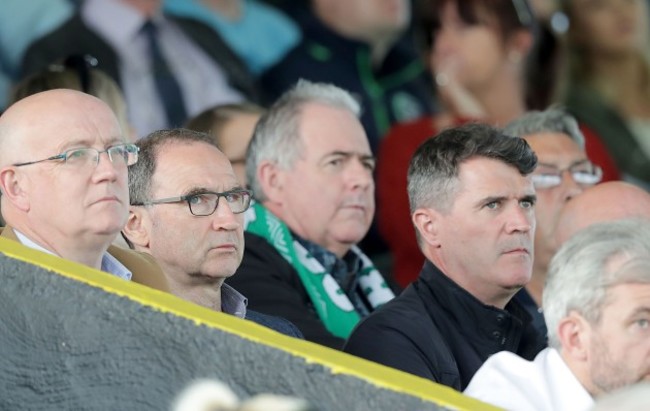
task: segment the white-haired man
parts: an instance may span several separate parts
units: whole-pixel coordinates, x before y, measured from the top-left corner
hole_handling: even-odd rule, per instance
[[[582,411],[592,406],[595,398],[615,390],[650,378],[650,223],[646,220],[621,220],[613,222],[596,224],[581,231],[564,244],[552,260],[543,296],[543,307],[548,330],[550,348],[545,349],[531,362],[510,353],[498,353],[491,357],[475,375],[465,394],[507,409],[525,410]]]

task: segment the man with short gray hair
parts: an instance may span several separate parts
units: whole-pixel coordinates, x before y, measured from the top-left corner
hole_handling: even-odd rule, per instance
[[[246,248],[241,268],[227,282],[248,296],[252,309],[286,318],[295,324],[308,340],[340,349],[345,339],[360,319],[393,297],[378,271],[356,245],[368,231],[375,211],[373,173],[375,161],[359,118],[360,106],[349,93],[332,85],[301,81],[279,99],[259,121],[247,153],[247,178],[257,201],[247,213]]]
[[[524,410],[587,410],[599,396],[650,378],[650,222],[632,219],[592,225],[578,233],[563,245],[551,262],[543,297],[543,303],[550,347],[538,354],[533,362],[527,361],[511,353],[499,353],[492,356],[476,374],[465,394],[507,409]]]

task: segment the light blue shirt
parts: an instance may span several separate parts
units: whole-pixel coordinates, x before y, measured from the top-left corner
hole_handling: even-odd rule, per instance
[[[198,0],[164,0],[164,12],[181,17],[189,17],[202,21],[217,31],[234,52],[245,62],[252,74],[258,75],[276,63],[301,40],[301,33],[296,23],[281,12],[256,0],[240,0],[242,10],[241,17],[238,21],[231,21],[221,16],[214,10],[204,5]]]
[[[132,276],[132,273],[114,257],[107,252],[105,252],[102,258],[101,266],[101,270],[125,280],[130,281]],[[56,254],[36,243],[14,228],[14,232],[22,244],[28,247],[56,256]],[[245,307],[244,312],[245,314]]]
[[[168,127],[165,110],[157,92],[151,64],[148,41],[141,29],[147,18],[125,2],[110,0],[84,0],[81,7],[81,15],[84,22],[112,47],[118,56],[121,85],[126,99],[130,122],[136,130],[138,137],[143,137],[153,131]],[[159,13],[150,19],[156,25],[158,42],[165,59],[180,87],[187,113],[191,117],[210,107],[221,104],[243,102],[243,96],[239,91],[231,87],[223,69],[173,22]]]

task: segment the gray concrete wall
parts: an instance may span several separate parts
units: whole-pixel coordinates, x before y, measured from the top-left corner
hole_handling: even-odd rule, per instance
[[[65,410],[74,409],[97,410],[166,410],[178,392],[195,378],[214,378],[224,381],[241,397],[267,392],[293,395],[307,399],[320,410],[393,410],[492,409],[451,390],[418,378],[309,343],[286,337],[246,321],[204,309],[168,295],[117,279],[94,270],[31,250],[4,239],[0,240],[0,410]]]

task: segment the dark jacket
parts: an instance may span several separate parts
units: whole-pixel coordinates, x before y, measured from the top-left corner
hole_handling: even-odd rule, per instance
[[[532,326],[530,317],[515,301],[511,301],[504,310],[485,305],[452,281],[430,262],[426,261],[419,278],[398,297],[388,303],[360,322],[347,341],[344,351],[451,387],[457,390],[464,390],[474,374],[490,355],[500,351],[510,351],[530,360],[545,347],[544,339]]]
[[[283,60],[263,74],[261,81],[262,89],[268,101],[273,101],[302,78],[319,82],[331,83],[347,90],[360,100],[362,107],[361,121],[368,136],[371,148],[375,152],[381,139],[392,124],[414,119],[432,112],[433,90],[430,83],[430,75],[425,69],[415,49],[412,38],[406,35],[393,46],[379,67],[374,67],[371,58],[370,45],[343,37],[326,26],[311,12],[303,10],[295,16],[303,32],[303,38],[300,44],[288,53]]]
[[[297,338],[304,339],[303,335],[297,327],[289,321],[283,318],[264,314],[251,310],[247,310],[245,319],[256,323],[288,336]]]
[[[310,298],[300,279],[298,274],[291,264],[280,255],[275,248],[262,237],[245,232],[245,250],[243,260],[238,270],[232,277],[228,278],[226,282],[248,298],[248,307],[253,310],[286,319],[295,325],[302,333],[307,340],[338,349],[342,348],[344,340],[333,335],[324,326],[314,308]]]
[[[23,75],[27,75],[41,71],[53,62],[74,54],[92,54],[98,61],[98,68],[105,72],[119,84],[121,85],[118,56],[111,46],[83,22],[81,15],[77,13],[55,30],[32,43],[27,50],[23,59],[22,68]],[[216,32],[208,26],[196,20],[167,15],[166,17],[172,21],[191,39],[198,45],[200,49],[221,67],[230,85],[241,92],[246,98],[252,101],[258,101],[258,96],[254,82],[245,65],[239,58],[226,44]]]

